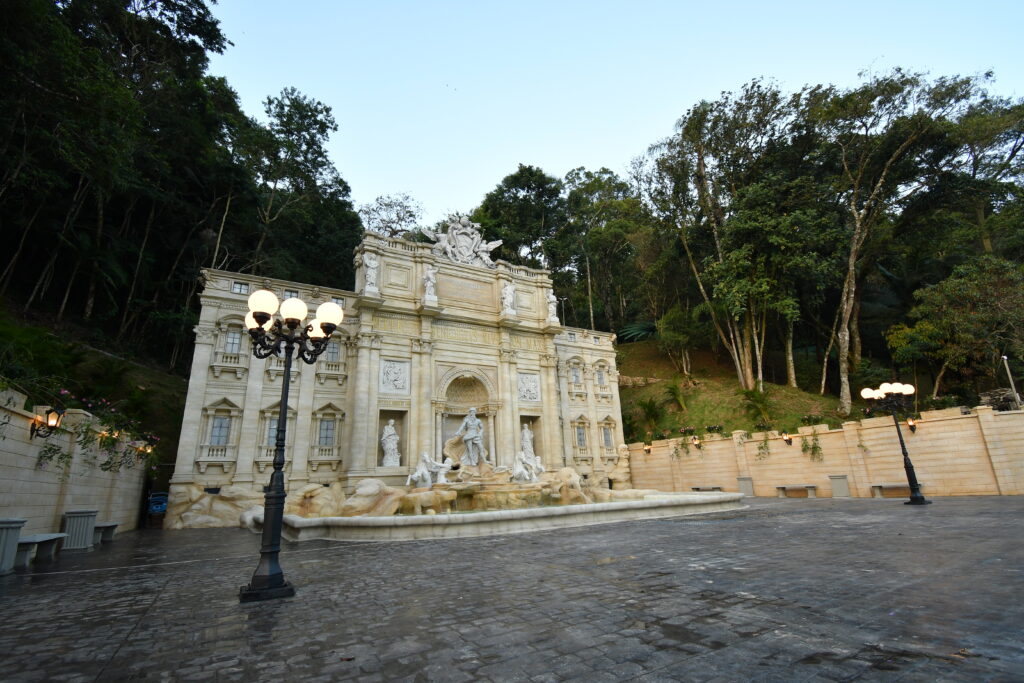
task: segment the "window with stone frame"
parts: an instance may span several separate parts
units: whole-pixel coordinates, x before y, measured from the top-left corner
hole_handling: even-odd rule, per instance
[[[209,444],[213,446],[225,446],[229,444],[231,427],[231,417],[215,415],[211,421],[211,426]]]
[[[283,299],[295,298],[299,298],[299,294],[298,290],[285,289]]]
[[[265,445],[275,445],[276,443],[278,422],[278,417],[269,417],[266,422]]]
[[[569,367],[570,375],[570,379],[572,383],[577,384],[582,383],[582,368],[578,365],[574,364]]]
[[[609,424],[602,425],[603,448],[606,450],[613,450],[614,446],[613,443],[613,433],[612,428]]]
[[[329,341],[322,358],[327,362],[340,362],[340,344],[335,341]]]
[[[332,417],[324,417],[319,420],[318,435],[318,446],[335,446],[336,424],[336,419]]]
[[[587,424],[584,422],[577,422],[575,425],[575,441],[577,449],[587,449],[587,438],[586,434],[587,430]]]
[[[249,294],[250,287],[248,283],[236,281],[232,282],[232,293],[241,294]]]
[[[239,354],[241,351],[241,344],[242,334],[241,329],[231,328],[226,331],[225,337],[224,352],[228,354]]]

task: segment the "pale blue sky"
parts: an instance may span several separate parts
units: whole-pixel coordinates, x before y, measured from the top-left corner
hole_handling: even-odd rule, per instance
[[[328,146],[334,163],[351,186],[353,199],[359,205],[383,194],[408,192],[425,207],[424,221],[431,223],[453,211],[469,211],[520,163],[536,165],[557,178],[578,165],[624,172],[630,160],[672,132],[674,122],[692,105],[760,76],[773,78],[789,91],[811,82],[852,86],[861,70],[884,72],[896,65],[937,75],[996,73],[994,91],[1007,96],[1024,96],[1020,39],[1024,2],[969,2],[742,2],[574,1],[460,2],[223,0],[212,7],[233,47],[212,59],[211,72],[226,77],[239,94],[245,112],[262,117],[262,99],[290,85],[332,107],[340,128]]]

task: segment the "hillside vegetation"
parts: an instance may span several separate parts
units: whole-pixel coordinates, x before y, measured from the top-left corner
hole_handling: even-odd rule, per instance
[[[843,419],[837,412],[838,398],[769,383],[761,399],[756,392],[745,392],[740,388],[734,371],[708,352],[700,352],[693,355],[690,378],[677,372],[668,357],[660,351],[656,341],[643,341],[618,346],[619,374],[631,379],[641,377],[648,381],[644,386],[620,386],[625,437],[628,443],[680,435],[680,429],[692,428],[697,435],[708,432],[707,426],[720,426],[725,435],[734,430],[761,431],[768,425],[774,430],[795,432],[804,423],[828,423],[836,427]]]

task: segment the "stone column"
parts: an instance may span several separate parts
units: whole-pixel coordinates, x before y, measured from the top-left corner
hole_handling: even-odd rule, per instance
[[[209,368],[213,353],[214,327],[203,320],[195,329],[196,341],[191,368],[187,396],[174,472],[170,481],[171,485],[192,483],[195,459],[199,454],[199,446],[203,437],[203,406],[206,396]],[[214,318],[216,314],[211,307],[210,318]]]
[[[566,446],[563,423],[566,415],[564,404],[565,397],[560,389],[557,362],[557,357],[553,352],[541,356],[541,367],[542,397],[543,405],[548,407],[544,414],[542,422],[543,434],[539,435],[544,447],[542,461],[547,469],[559,469],[565,466],[566,458]],[[557,410],[551,410],[550,406],[556,406]]]
[[[491,459],[495,466],[499,466],[496,450],[496,442],[495,427],[496,421],[493,412],[489,412],[487,416],[488,446],[491,455]]]
[[[517,384],[515,377],[516,369],[516,352],[508,348],[502,348],[499,355],[498,389],[500,402],[504,408],[500,417],[501,428],[503,433],[500,442],[499,452],[501,456],[500,462],[496,453],[494,459],[495,465],[511,466],[518,448],[517,443],[518,430],[516,426],[518,419],[518,413],[516,404]]]
[[[260,422],[263,411],[263,385],[266,378],[266,366],[271,359],[260,360],[253,357],[250,361],[246,383],[245,396],[243,400],[241,422],[237,434],[237,456],[233,479],[233,483],[257,487],[254,470],[254,460],[263,440],[260,430]],[[250,354],[252,349],[246,349]]]
[[[437,428],[432,401],[433,374],[432,361],[432,344],[429,340],[419,339],[412,342],[413,358],[413,375],[411,389],[410,426],[406,457],[406,465],[413,466],[418,460],[419,453],[424,452],[436,454],[436,435]]]
[[[371,341],[369,335],[361,332],[357,339],[357,353],[355,373],[355,381],[351,384],[350,398],[351,434],[350,441],[351,465],[350,474],[366,475],[369,465],[367,450],[370,444],[375,442],[371,433],[374,428],[369,425],[369,413],[371,409],[368,398],[371,381]],[[376,406],[372,405],[374,414]]]
[[[288,425],[288,433],[292,434],[292,464],[288,480],[294,491],[309,482],[308,462],[311,445],[313,403],[316,383],[316,366],[307,364],[297,357],[293,361],[293,367],[300,366],[299,380],[294,386],[297,396],[292,395],[290,402],[296,406],[296,419]]]

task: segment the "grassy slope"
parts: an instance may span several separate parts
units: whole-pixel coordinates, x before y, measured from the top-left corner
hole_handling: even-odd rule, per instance
[[[659,350],[654,340],[620,345],[618,349],[618,368],[621,376],[658,378],[664,381],[641,387],[620,387],[624,420],[628,427],[628,417],[633,416],[635,426],[632,434],[626,433],[628,441],[644,440],[649,430],[656,439],[663,430],[676,437],[681,427],[694,427],[698,433],[704,433],[706,425],[722,425],[726,434],[734,430],[758,431],[754,425],[764,420],[756,410],[748,408],[731,365],[725,365],[715,360],[711,353],[699,352],[692,355],[692,386],[684,390],[686,410],[680,409],[667,395],[666,387],[685,379]],[[837,426],[843,419],[835,412],[838,398],[767,383],[769,424],[775,429],[795,432],[805,415],[821,415],[823,421]],[[664,406],[664,415],[653,428],[643,419],[638,402],[651,398]]]

